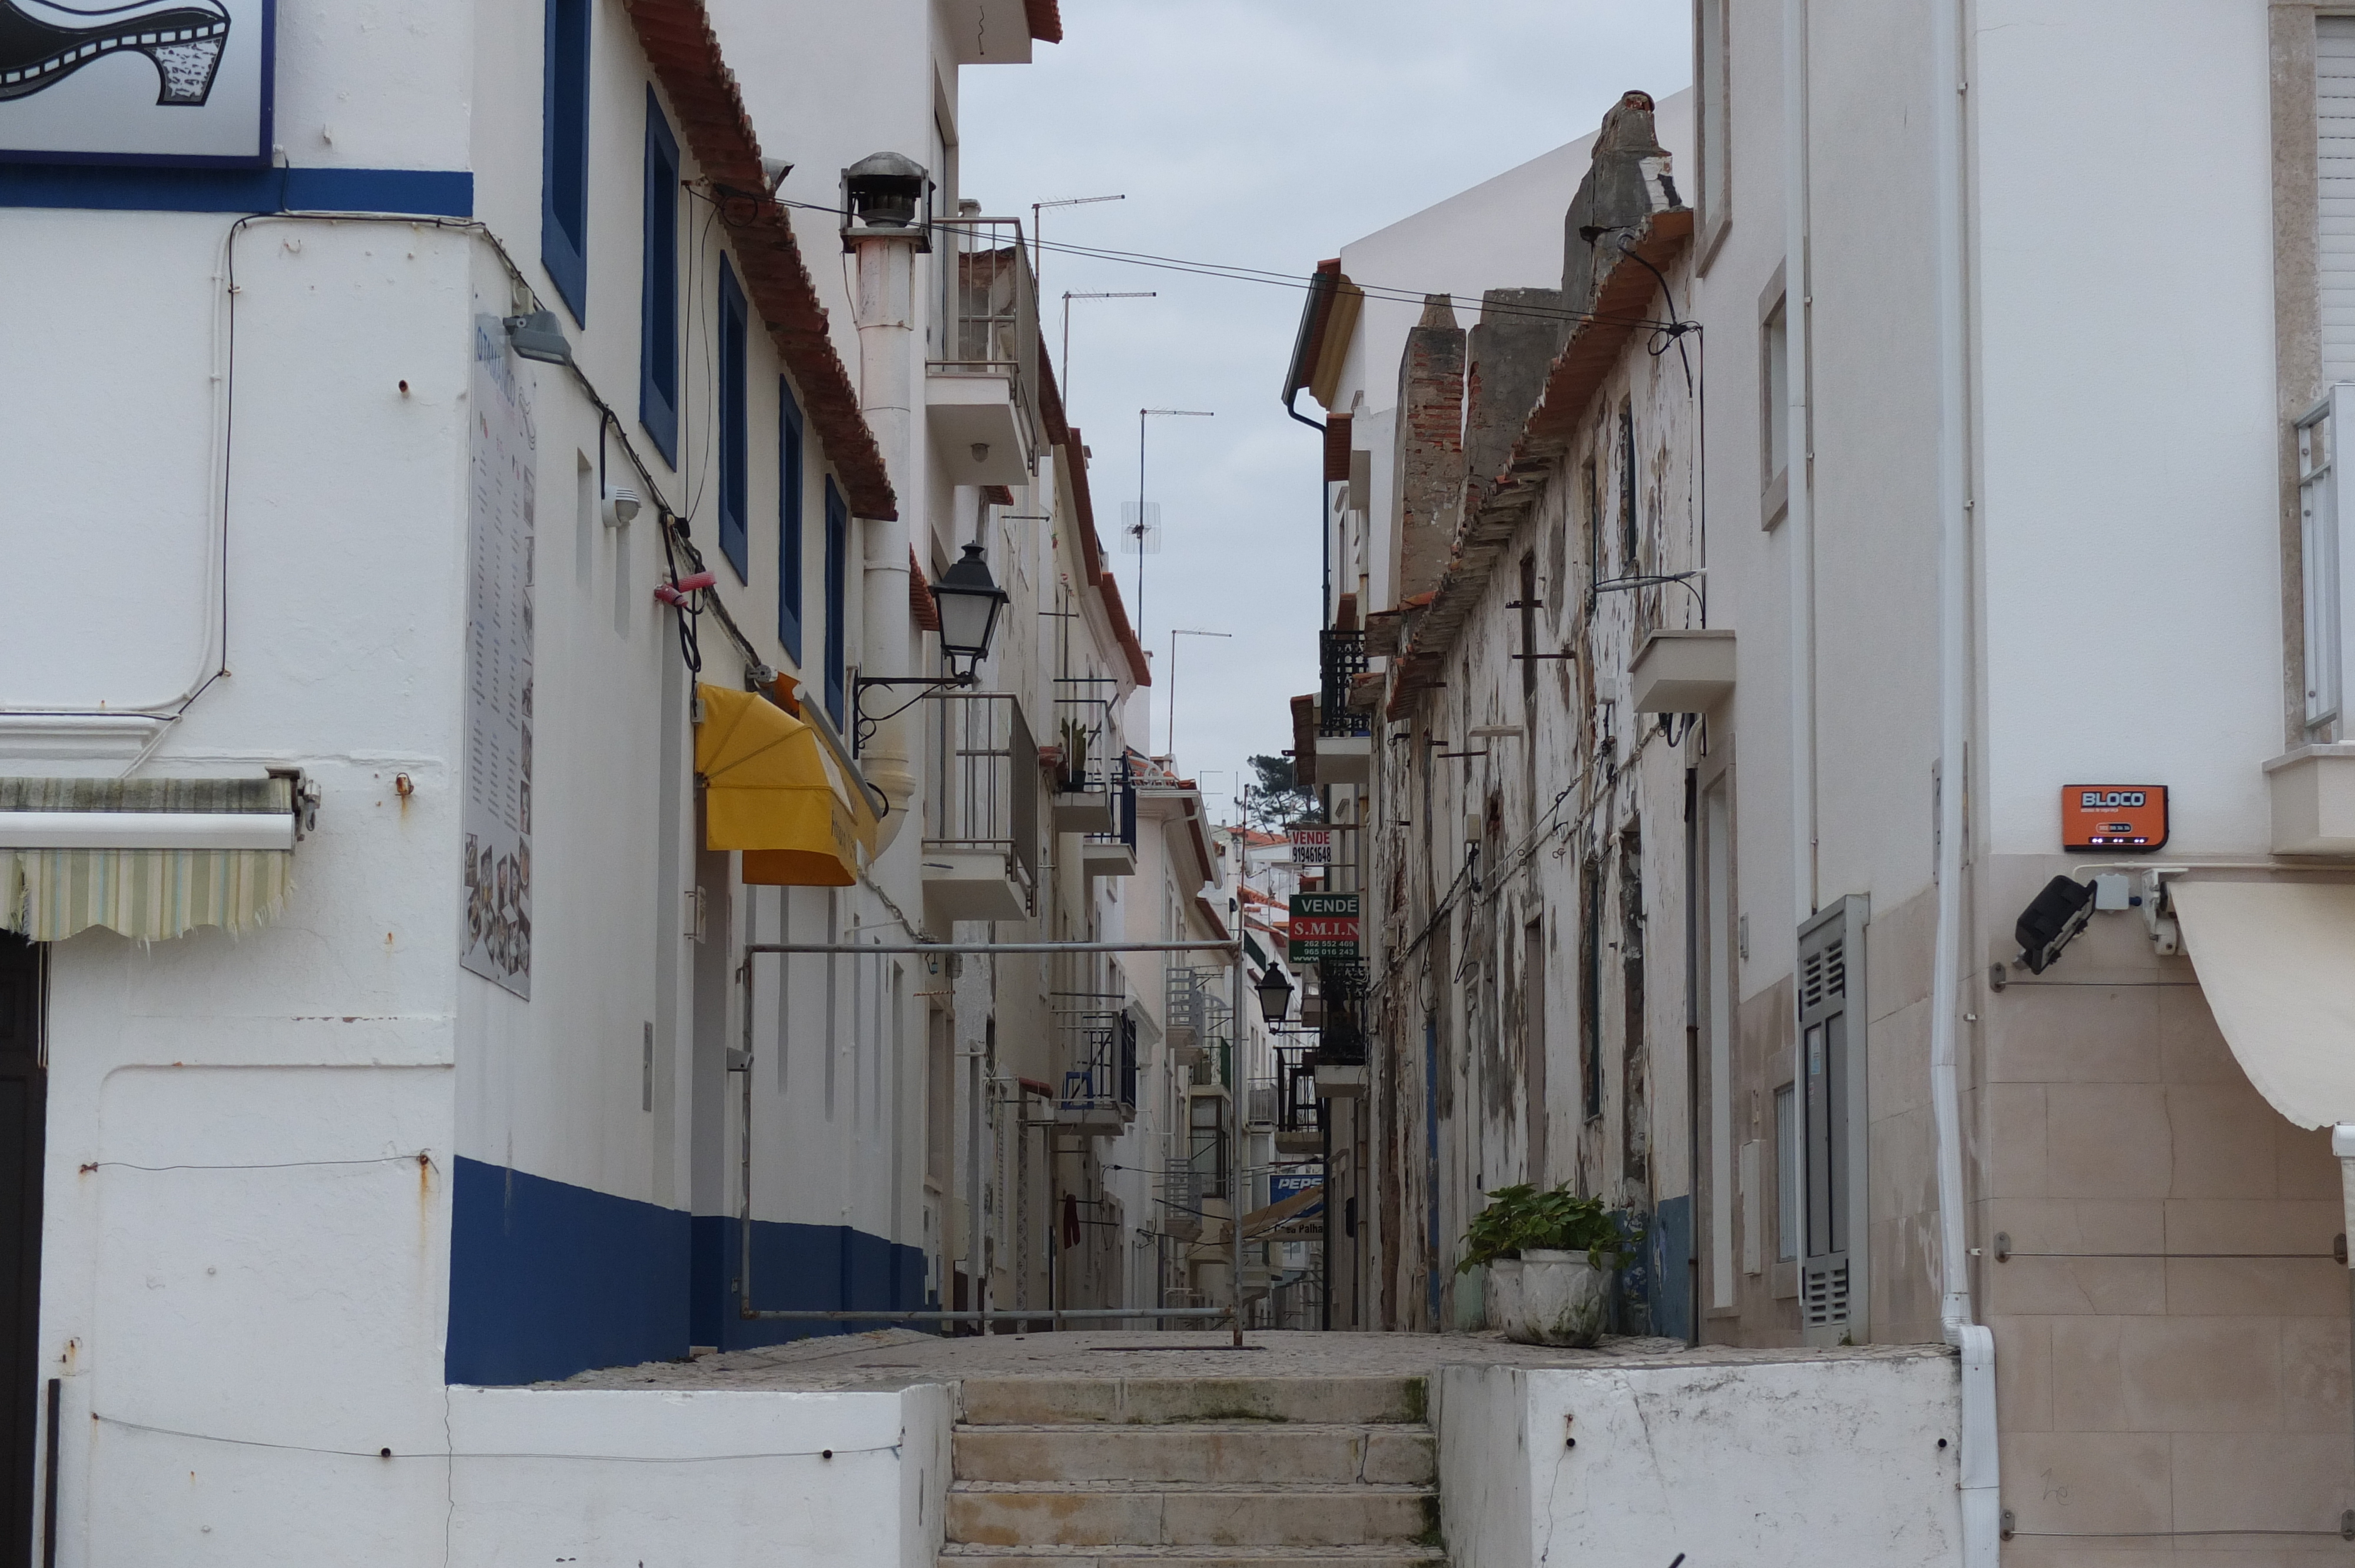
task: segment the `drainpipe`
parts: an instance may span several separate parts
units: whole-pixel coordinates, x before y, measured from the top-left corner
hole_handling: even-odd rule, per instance
[[[1993,1340],[1990,1329],[1975,1321],[1966,1249],[1958,1053],[1964,942],[1963,841],[1970,692],[1971,511],[1967,418],[1969,391],[1963,165],[1965,153],[1964,0],[1934,0],[1931,88],[1938,340],[1939,758],[1936,931],[1931,1003],[1931,1044],[1942,1281],[1941,1320],[1945,1340],[1959,1350],[1962,1361],[1960,1483],[1964,1568],[1996,1568],[2002,1531]]]
[[[857,238],[855,319],[859,338],[861,410],[876,439],[902,514],[913,514],[928,491],[918,467],[913,402],[913,278],[919,230],[863,231]],[[859,662],[862,672],[896,676],[915,673],[910,609],[910,527],[904,520],[865,519],[862,524],[864,564]],[[879,826],[878,855],[891,844],[907,821],[915,788],[910,737],[914,720],[904,713],[879,723],[858,754],[860,770],[881,790],[890,807]],[[855,731],[857,715],[847,715]]]
[[[1787,389],[1785,522],[1790,575],[1790,691],[1795,930],[1817,910],[1815,651],[1810,388],[1809,151],[1807,0],[1784,0],[1785,270],[1785,327]]]

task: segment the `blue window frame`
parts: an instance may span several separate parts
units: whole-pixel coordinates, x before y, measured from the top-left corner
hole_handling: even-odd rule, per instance
[[[719,475],[718,542],[741,581],[749,582],[748,438],[746,367],[748,324],[746,301],[725,255],[719,259],[719,337],[718,371]]]
[[[779,376],[779,525],[778,636],[786,654],[798,665],[803,658],[804,554],[804,417],[785,378]]]
[[[576,322],[585,326],[590,89],[590,39],[592,0],[545,0],[542,262]]]
[[[677,143],[649,87],[646,104],[643,243],[640,421],[666,461],[677,466],[678,365],[678,249],[677,233],[681,167]]]
[[[847,587],[849,521],[846,503],[830,475],[825,484],[826,530],[826,571],[825,691],[826,710],[839,730],[845,724]]]

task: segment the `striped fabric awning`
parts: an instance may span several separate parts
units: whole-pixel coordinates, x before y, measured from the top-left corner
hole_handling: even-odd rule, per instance
[[[0,779],[0,927],[37,941],[59,941],[95,926],[143,941],[167,940],[203,925],[250,930],[280,912],[291,885],[292,848],[213,847],[262,842],[291,843],[295,803],[293,779],[276,777],[256,779]],[[195,847],[93,847],[73,822],[107,821],[114,842],[141,836],[122,831],[123,817],[150,813],[171,819],[155,824],[158,843]],[[288,827],[240,832],[233,819],[243,816],[283,818]]]

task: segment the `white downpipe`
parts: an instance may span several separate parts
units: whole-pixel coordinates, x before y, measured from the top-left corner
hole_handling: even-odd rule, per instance
[[[910,610],[910,526],[906,519],[922,503],[924,488],[915,450],[913,279],[915,253],[911,238],[864,238],[858,242],[856,320],[859,340],[861,408],[881,450],[903,520],[869,519],[863,522],[861,630],[858,663],[863,673],[889,676],[915,675]],[[890,808],[880,825],[877,854],[890,847],[911,812],[915,786],[910,738],[914,720],[905,713],[878,724],[858,759],[863,773],[882,792]],[[858,716],[847,715],[855,734]]]
[[[1964,1568],[1996,1568],[2002,1528],[1993,1342],[1991,1330],[1974,1321],[1966,1235],[1958,1049],[1961,1001],[1963,842],[1970,688],[1970,493],[1967,417],[1968,391],[1963,164],[1966,134],[1962,43],[1965,0],[1934,0],[1931,84],[1938,344],[1939,756],[1936,929],[1931,1005],[1931,1042],[1942,1284],[1941,1318],[1945,1337],[1962,1353],[1960,1490]]]
[[[1787,501],[1785,524],[1790,572],[1790,712],[1796,930],[1817,910],[1815,647],[1809,344],[1808,23],[1808,0],[1784,0],[1785,266],[1785,326],[1787,402],[1785,467]]]

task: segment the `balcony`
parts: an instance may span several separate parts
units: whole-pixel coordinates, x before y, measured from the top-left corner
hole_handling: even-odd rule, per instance
[[[1110,821],[1107,831],[1087,833],[1081,842],[1081,866],[1086,874],[1119,877],[1134,876],[1136,867],[1136,790],[1124,762],[1107,792]]]
[[[1114,778],[1125,776],[1126,758],[1112,731],[1109,699],[1100,693],[1117,684],[1107,678],[1058,677],[1053,743],[1058,759],[1054,775],[1054,824],[1057,832],[1092,833],[1109,832],[1114,827],[1111,794]]]
[[[961,217],[953,227],[955,242],[943,272],[942,331],[926,377],[927,426],[938,458],[953,484],[1024,486],[1035,472],[1041,427],[1038,398],[1039,355],[1035,290],[1018,219]]]
[[[1032,913],[1038,860],[1038,751],[1017,700],[1011,694],[949,692],[935,700],[932,787],[928,793],[922,864],[927,917],[932,921],[1026,919]]]
[[[1165,1040],[1182,1063],[1195,1063],[1215,1045],[1222,1045],[1230,1031],[1231,1007],[1225,992],[1232,981],[1228,968],[1193,968],[1172,963],[1165,971],[1164,1022]]]
[[[1350,705],[1354,683],[1369,668],[1365,633],[1362,630],[1327,630],[1320,634],[1320,684],[1316,746],[1316,777],[1318,784],[1365,784],[1370,779],[1372,723],[1370,714]]]
[[[1137,1031],[1135,1018],[1124,1010],[1115,1012],[1094,1011],[1063,1013],[1059,1022],[1074,1067],[1065,1072],[1055,1118],[1060,1127],[1096,1135],[1118,1134],[1135,1118],[1137,1078]]]
[[[1363,1021],[1367,987],[1363,960],[1328,959],[1318,961],[1319,993],[1322,1001],[1318,1038],[1311,1066],[1316,1097],[1328,1099],[1363,1097],[1369,1089],[1369,1068]]]
[[[1185,1161],[1175,1161],[1166,1167],[1161,1186],[1161,1225],[1165,1234],[1180,1243],[1198,1240],[1202,1233],[1202,1183],[1197,1172]]]
[[[1316,1152],[1322,1150],[1324,1133],[1313,1063],[1314,1048],[1306,1044],[1279,1045],[1275,1049],[1278,1069],[1274,1134],[1276,1150],[1282,1153]]]

